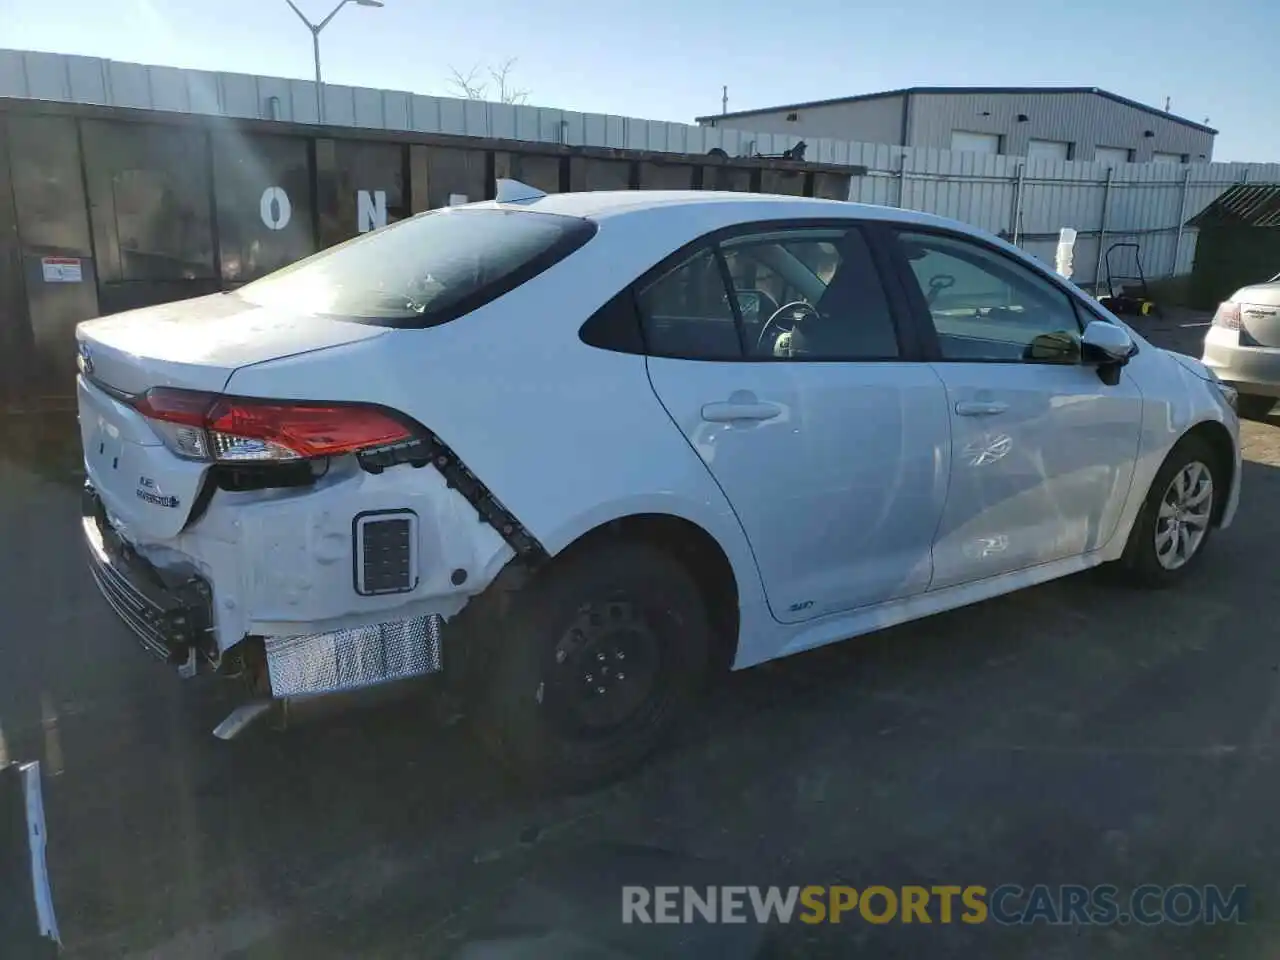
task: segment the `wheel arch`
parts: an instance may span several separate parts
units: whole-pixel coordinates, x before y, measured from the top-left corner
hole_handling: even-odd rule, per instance
[[[1216,497],[1212,519],[1214,525],[1220,524],[1228,501],[1226,492],[1231,490],[1235,482],[1236,459],[1235,452],[1235,441],[1227,427],[1218,420],[1203,420],[1187,430],[1166,456],[1166,461],[1178,447],[1191,438],[1201,439],[1214,453],[1223,483],[1223,495]]]
[[[740,627],[740,575],[720,541],[701,525],[685,517],[667,513],[635,513],[610,519],[581,534],[552,557],[551,563],[564,556],[605,546],[612,541],[644,542],[656,547],[680,562],[694,579],[707,606],[715,638],[713,670],[726,672],[733,663],[739,643]]]

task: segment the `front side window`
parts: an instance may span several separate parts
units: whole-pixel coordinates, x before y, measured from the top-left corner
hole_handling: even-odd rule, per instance
[[[903,231],[898,234],[898,243],[928,309],[943,360],[981,361],[1075,362],[1078,358],[1079,319],[1068,294],[1023,265],[979,244],[951,236]]]
[[[457,209],[435,211],[410,218],[323,251],[239,289],[238,295],[253,304],[392,326],[432,326],[475,309],[536,275],[581,246],[595,234],[595,224],[580,218],[526,211]]]

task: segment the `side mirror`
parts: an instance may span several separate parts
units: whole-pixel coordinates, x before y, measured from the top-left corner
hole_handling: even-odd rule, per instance
[[[1082,354],[1085,362],[1092,362],[1124,365],[1137,350],[1137,346],[1127,331],[1120,326],[1102,321],[1095,320],[1088,323],[1081,337]]]
[[[1119,382],[1120,370],[1137,351],[1137,346],[1127,331],[1118,325],[1096,320],[1088,323],[1081,337],[1082,362],[1098,364],[1098,375],[1106,385],[1114,386]]]

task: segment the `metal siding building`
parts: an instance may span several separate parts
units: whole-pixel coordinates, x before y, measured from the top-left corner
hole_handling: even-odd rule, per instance
[[[954,88],[918,87],[867,95],[699,117],[698,123],[708,126],[727,126],[795,136],[829,137],[913,147],[952,149],[955,134],[987,136],[996,154],[1026,157],[1032,141],[1061,149],[1063,160],[1093,161],[1101,148],[1109,148],[1108,158],[1123,150],[1127,161],[1143,163],[1158,159],[1191,163],[1211,161],[1215,129],[1095,88],[1072,87],[1052,88]]]
[[[791,107],[782,107],[766,111],[733,113],[696,119],[704,126],[734,128],[755,132],[810,137],[824,137],[880,144],[903,145],[906,94],[887,94],[882,96]]]

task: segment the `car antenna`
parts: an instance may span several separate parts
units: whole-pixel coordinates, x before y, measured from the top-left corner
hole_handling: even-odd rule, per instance
[[[496,184],[495,201],[501,203],[513,203],[532,202],[547,197],[546,193],[517,180],[504,178],[498,178]]]

